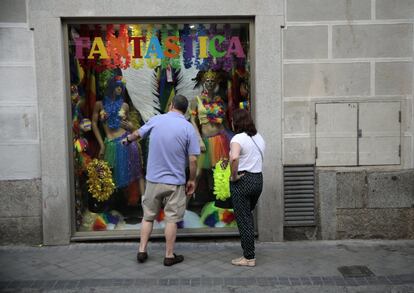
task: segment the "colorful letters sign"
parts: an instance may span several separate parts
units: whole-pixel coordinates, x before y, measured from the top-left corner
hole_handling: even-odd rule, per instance
[[[160,59],[167,58],[175,58],[179,57],[183,46],[191,50],[186,50],[186,54],[191,54],[193,45],[193,37],[180,38],[176,36],[168,36],[160,42],[156,36],[152,36],[149,40],[149,44],[146,44],[146,52],[141,52],[142,44],[146,42],[146,38],[142,36],[134,36],[129,38],[129,44],[125,44],[115,39],[111,41],[113,48],[125,58],[129,53],[134,58],[144,58],[149,59],[153,56]],[[222,35],[215,35],[214,37],[200,36],[194,40],[198,43],[199,49],[199,55],[190,57],[206,58],[210,55],[215,58],[230,57],[233,55],[238,58],[246,58],[246,56],[238,36],[232,36],[229,41],[227,48],[221,48],[226,38]],[[109,59],[111,55],[108,51],[108,46],[105,46],[103,39],[100,37],[95,37],[92,42],[88,37],[78,37],[74,39],[76,48],[75,55],[76,59]],[[129,47],[130,51],[125,49]]]

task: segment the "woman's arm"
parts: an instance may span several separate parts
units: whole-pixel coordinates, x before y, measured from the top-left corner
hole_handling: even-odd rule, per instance
[[[195,99],[191,101],[190,108],[191,113],[190,117],[190,121],[194,128],[199,141],[200,147],[201,152],[205,152],[206,148],[201,136],[196,120],[196,114],[195,114],[197,110],[197,99]]]
[[[132,132],[134,129],[132,122],[129,119],[129,105],[126,103],[125,103],[122,105],[123,113],[124,111],[121,122],[121,127],[126,130]]]
[[[102,109],[102,103],[99,101],[97,101],[94,106],[94,108],[92,116],[92,129],[95,136],[97,140],[100,147],[99,153],[99,157],[102,158],[104,154],[105,150],[105,145],[104,147],[103,139],[99,130],[98,125],[99,118],[99,114]]]
[[[239,160],[241,148],[240,144],[236,142],[232,142],[230,145],[230,165],[231,175],[230,180],[232,181],[236,181],[242,177],[238,175],[238,170]]]

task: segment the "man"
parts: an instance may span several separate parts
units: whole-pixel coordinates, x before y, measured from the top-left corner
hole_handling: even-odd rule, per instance
[[[168,113],[152,117],[145,125],[125,138],[122,144],[128,144],[137,139],[150,136],[148,160],[147,164],[146,187],[142,202],[144,217],[142,221],[139,249],[137,256],[137,261],[143,263],[148,258],[147,249],[147,244],[153,228],[153,223],[163,203],[166,223],[165,229],[166,249],[164,261],[164,266],[170,266],[183,261],[184,256],[174,254],[174,246],[176,238],[177,227],[176,223],[183,220],[186,207],[186,195],[191,196],[195,190],[195,181],[197,166],[197,157],[200,153],[200,146],[193,126],[185,119],[184,115],[188,107],[188,99],[181,95],[176,95],[173,99]],[[185,171],[188,159],[189,166],[189,179],[186,184]]]

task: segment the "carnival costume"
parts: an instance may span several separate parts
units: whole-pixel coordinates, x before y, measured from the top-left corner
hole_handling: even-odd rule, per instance
[[[205,169],[212,169],[220,159],[228,158],[230,141],[232,137],[232,133],[228,130],[224,129],[214,135],[210,136],[201,136],[207,150],[201,154],[198,159],[198,167]],[[197,96],[196,98],[197,102],[197,106],[196,110],[192,112],[192,115],[197,116],[201,125],[211,123],[220,125],[223,123],[225,116],[225,104],[222,98],[216,95],[209,103],[205,97],[204,99]]]
[[[141,160],[139,148],[136,142],[133,142],[126,146],[122,144],[122,140],[131,133],[127,131],[119,137],[111,139],[105,138],[104,142],[105,146],[104,158],[108,163],[112,170],[113,178],[116,188],[121,188],[126,187],[143,176],[142,171]],[[106,123],[109,128],[115,130],[120,128],[123,115],[125,115],[122,106],[124,102],[121,94],[113,99],[106,96],[103,101],[103,110],[100,114],[100,120]]]

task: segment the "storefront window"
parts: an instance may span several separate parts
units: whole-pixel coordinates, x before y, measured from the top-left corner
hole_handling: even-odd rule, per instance
[[[123,24],[68,24],[73,146],[75,214],[76,231],[138,230],[143,214],[140,200],[145,187],[145,173],[149,141],[145,139],[126,148],[120,142],[128,133],[140,127],[153,116],[167,112],[172,97],[177,94],[185,95],[191,103],[186,116],[200,134],[202,154],[199,158],[197,178],[198,186],[194,197],[189,199],[183,222],[178,223],[179,228],[197,229],[210,228],[236,228],[233,211],[228,204],[229,190],[225,180],[230,140],[232,136],[230,116],[235,108],[250,108],[250,72],[249,23],[167,23]],[[163,212],[161,211],[154,224],[154,229],[164,229]]]

